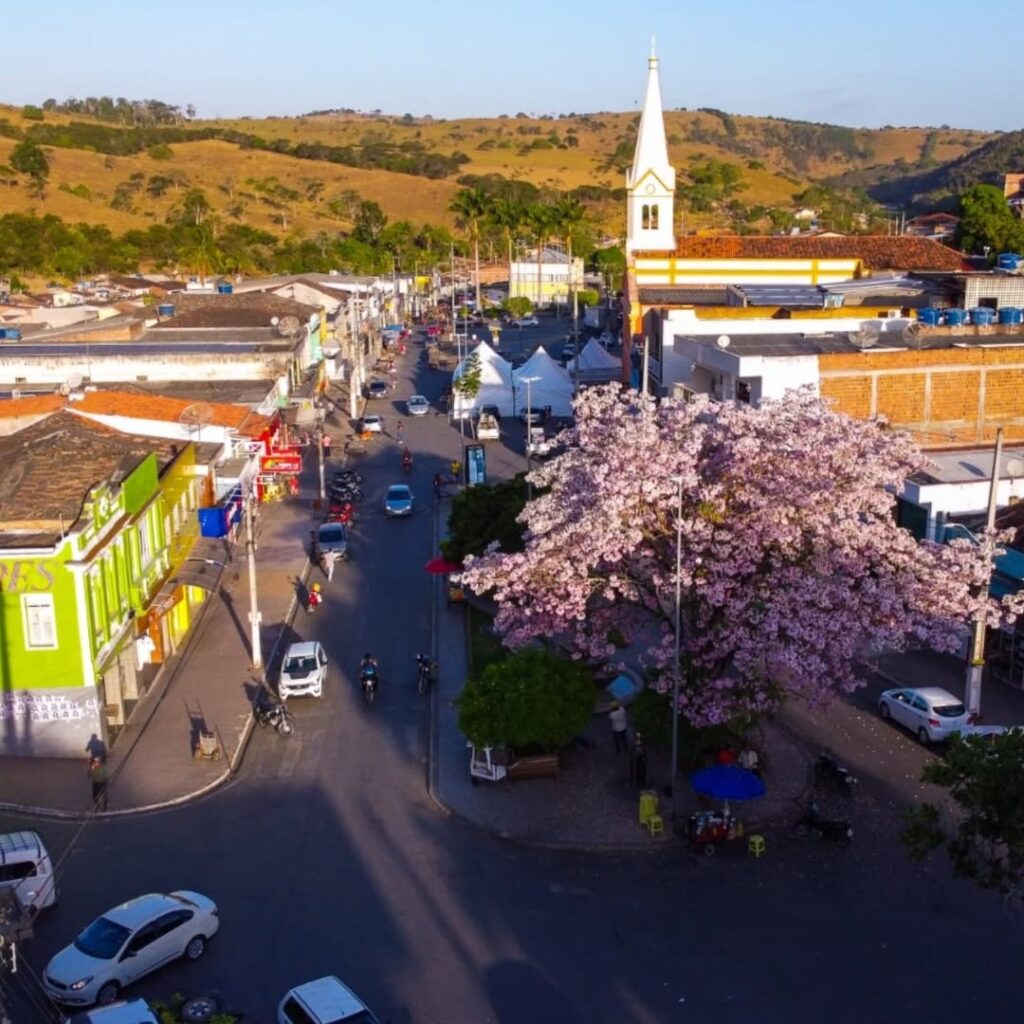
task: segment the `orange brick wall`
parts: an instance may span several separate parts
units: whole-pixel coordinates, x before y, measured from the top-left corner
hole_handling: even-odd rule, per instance
[[[822,395],[835,400],[839,409],[857,417],[881,413],[894,424],[915,433],[922,447],[936,447],[954,441],[973,443],[993,439],[996,427],[1003,426],[1008,439],[1024,437],[1024,345],[1004,348],[958,348],[935,350],[833,354],[819,356],[819,369]]]

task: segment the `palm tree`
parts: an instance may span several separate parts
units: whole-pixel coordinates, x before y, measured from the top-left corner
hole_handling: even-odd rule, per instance
[[[510,279],[511,283],[511,273],[513,238],[515,234],[524,224],[526,220],[526,208],[521,201],[510,196],[496,199],[493,204],[488,214],[488,220],[493,226],[501,231],[505,238]]]
[[[573,310],[574,322],[577,315],[576,302],[576,293],[579,287],[574,287],[575,283],[572,276],[573,260],[573,239],[586,220],[587,210],[576,198],[568,194],[558,200],[555,206],[555,210],[559,228],[564,238],[569,262],[569,272],[568,283],[573,295]]]
[[[532,232],[537,245],[537,306],[539,306],[542,298],[542,256],[544,248],[555,224],[553,207],[545,203],[537,203],[530,206],[527,210],[526,220]]]
[[[450,210],[455,213],[463,226],[468,229],[474,250],[476,310],[482,310],[481,300],[479,266],[479,233],[480,221],[487,215],[489,207],[489,198],[486,193],[479,189],[462,188],[456,193],[449,206]]]

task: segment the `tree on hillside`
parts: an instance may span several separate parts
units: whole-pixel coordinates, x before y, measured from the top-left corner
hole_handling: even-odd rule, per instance
[[[492,592],[499,607],[495,625],[509,647],[519,648],[539,637],[561,637],[582,657],[614,657],[616,636],[640,644],[662,690],[679,671],[680,710],[694,726],[712,725],[772,712],[790,695],[814,704],[860,685],[853,665],[865,649],[904,649],[910,641],[946,651],[958,650],[969,619],[983,610],[989,623],[998,626],[1024,605],[1024,594],[997,605],[987,597],[989,545],[921,543],[895,523],[894,504],[904,481],[927,463],[906,434],[889,431],[883,422],[852,420],[805,392],[753,406],[738,402],[661,400],[610,387],[582,391],[567,451],[530,475],[547,492],[527,504],[522,517],[529,538],[521,554],[493,553],[469,562],[464,579],[476,593]],[[680,588],[680,662],[675,662],[675,586]]]
[[[480,224],[489,211],[489,199],[479,188],[462,188],[455,195],[448,206],[468,232],[473,245],[475,273],[475,298],[477,311],[482,309],[479,266],[479,246]]]
[[[980,184],[971,187],[960,197],[960,211],[961,219],[958,230],[958,241],[963,250],[970,253],[982,253],[987,248],[994,254],[1006,251],[1024,252],[1024,222],[1013,214],[1001,189],[991,185]]]
[[[36,144],[27,139],[18,143],[11,152],[10,165],[14,170],[29,177],[35,192],[40,199],[44,198],[45,187],[50,171],[49,163],[43,150]]]
[[[388,223],[388,219],[376,201],[361,200],[355,214],[352,237],[358,241],[374,245]]]
[[[921,781],[944,788],[957,806],[956,818],[944,828],[942,813],[935,804],[924,803],[909,810],[902,838],[912,859],[920,862],[933,850],[944,846],[955,874],[1006,894],[1020,894],[1024,889],[1024,729],[1016,728],[992,740],[979,736],[952,739],[943,757],[925,764]]]

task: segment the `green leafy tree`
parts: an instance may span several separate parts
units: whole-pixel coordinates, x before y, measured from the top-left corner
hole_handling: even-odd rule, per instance
[[[1016,728],[992,741],[982,736],[953,737],[944,757],[926,764],[922,774],[922,781],[944,788],[957,808],[949,829],[944,828],[943,813],[935,804],[925,803],[909,810],[902,839],[912,859],[920,862],[936,849],[944,847],[955,874],[1002,893],[1020,895],[1024,889],[1024,729]]]
[[[527,213],[527,222],[536,245],[537,271],[537,292],[535,300],[539,307],[543,300],[542,289],[542,280],[543,252],[552,233],[556,230],[557,220],[557,215],[553,207],[545,203],[536,203],[529,207]]]
[[[971,187],[960,198],[961,221],[959,227],[958,242],[965,251],[979,253],[988,248],[994,253],[1006,251],[1024,252],[1024,221],[1016,218],[1008,205],[1001,189],[991,185],[979,184]]]
[[[489,212],[489,198],[480,188],[462,188],[455,195],[448,206],[451,212],[455,213],[461,225],[468,231],[473,247],[475,274],[475,291],[476,309],[482,309],[479,267],[479,246],[481,222]]]
[[[454,497],[448,521],[448,537],[441,545],[444,556],[453,562],[461,563],[467,555],[482,555],[490,545],[497,543],[501,551],[514,552],[523,550],[523,527],[517,520],[527,501],[527,489],[524,475],[520,474],[512,479],[493,484],[480,485],[463,490]]]
[[[361,200],[355,214],[352,236],[355,240],[371,245],[375,244],[387,225],[388,219],[377,202],[366,200]]]
[[[44,112],[40,107],[33,105],[26,105],[22,107],[21,115],[23,119],[38,121],[44,120]]]
[[[49,164],[45,154],[39,146],[30,140],[25,140],[18,143],[11,152],[10,165],[14,170],[29,177],[38,196],[43,197],[46,183],[50,172]]]
[[[170,146],[164,143],[161,143],[150,146],[147,152],[150,158],[156,161],[162,161],[171,159],[174,154]]]
[[[583,665],[540,648],[527,648],[499,661],[490,662],[480,675],[468,681],[458,701],[460,729],[475,746],[493,746],[505,744],[519,750],[538,748],[554,751],[568,742],[584,728],[593,710],[596,690],[589,674]]]
[[[524,296],[515,296],[504,301],[502,308],[511,316],[516,318],[528,315],[533,309],[533,304],[530,299]]]
[[[461,398],[464,405],[471,405],[479,393],[482,383],[482,369],[478,352],[474,351],[463,363],[462,372],[453,382],[453,389]]]
[[[526,212],[525,204],[514,196],[498,197],[493,201],[488,212],[487,217],[490,225],[500,231],[504,239],[506,246],[507,260],[511,268],[513,252],[513,241],[516,234],[523,226],[525,222]]]

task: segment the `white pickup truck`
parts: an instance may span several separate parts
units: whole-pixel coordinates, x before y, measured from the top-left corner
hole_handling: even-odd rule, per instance
[[[482,413],[479,418],[477,425],[477,437],[481,440],[498,440],[500,437],[500,427],[497,419],[491,413]]]
[[[546,436],[545,432],[543,427],[534,426],[529,428],[529,436],[527,442],[527,455],[542,457],[550,453],[554,446],[554,441]]]

